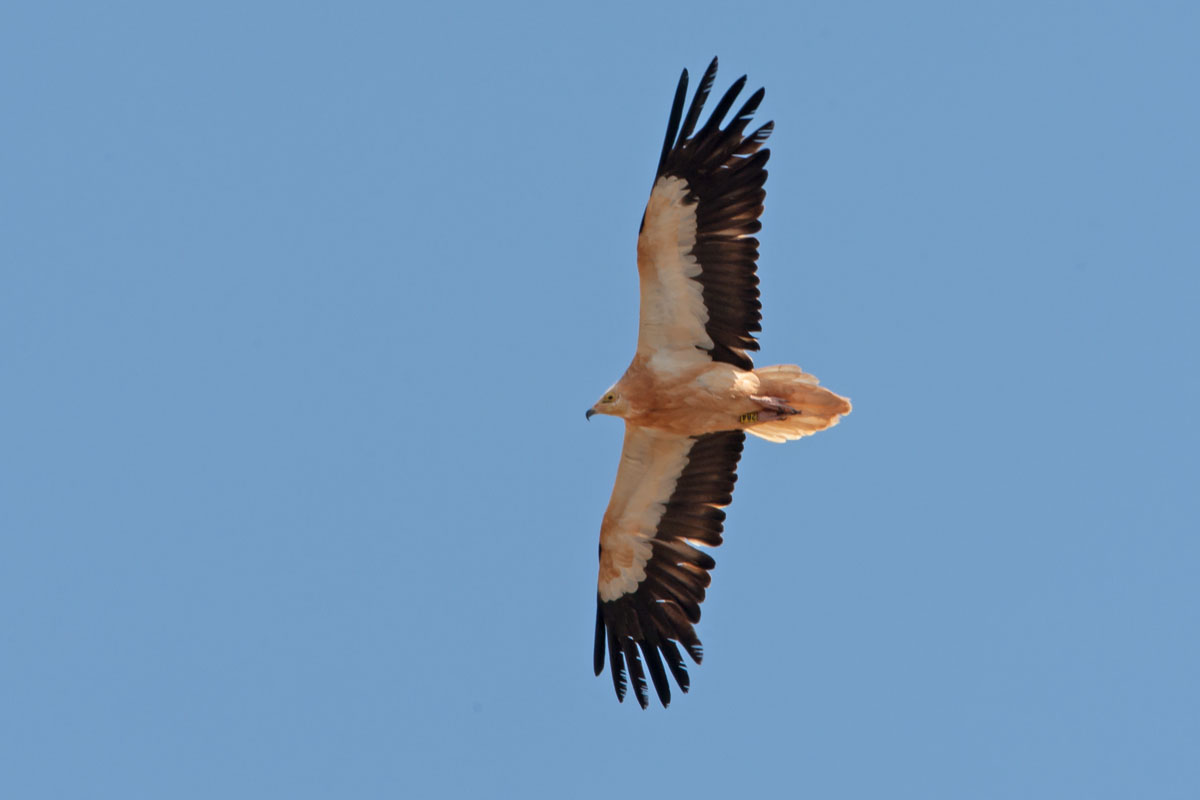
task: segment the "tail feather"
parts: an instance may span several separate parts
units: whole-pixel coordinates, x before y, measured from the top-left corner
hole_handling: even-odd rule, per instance
[[[818,379],[794,365],[777,365],[759,368],[754,370],[760,381],[759,392],[763,395],[778,399],[798,412],[797,414],[749,426],[747,432],[769,441],[782,442],[801,438],[836,425],[842,416],[850,413],[852,407],[850,401],[820,386]]]

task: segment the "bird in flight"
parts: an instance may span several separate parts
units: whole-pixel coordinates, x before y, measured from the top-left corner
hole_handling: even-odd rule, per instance
[[[680,647],[699,665],[703,651],[694,629],[715,561],[697,546],[714,547],[722,542],[724,507],[730,503],[746,432],[773,442],[797,439],[832,426],[852,409],[848,400],[818,385],[817,379],[793,364],[755,368],[748,352],[757,350],[761,316],[756,261],[769,150],[762,147],[774,127],[772,121],[744,133],[765,92],[756,90],[723,128],[725,118],[746,83],[744,75],[722,96],[706,122],[696,129],[718,69],[714,57],[684,113],[689,74],[684,69],[675,94],[659,164],[638,237],[637,255],[641,300],[637,349],[627,372],[586,412],[624,418],[625,437],[614,489],[601,525],[594,669],[597,676],[604,670],[606,648],[617,698],[624,701],[628,676],[641,707],[649,705],[647,673],[664,708],[672,696],[664,665],[684,693],[691,685]]]

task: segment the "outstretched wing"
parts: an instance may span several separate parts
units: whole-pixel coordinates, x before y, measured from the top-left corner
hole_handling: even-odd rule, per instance
[[[759,349],[753,333],[760,330],[761,308],[755,271],[758,243],[753,234],[760,230],[769,149],[760,149],[774,127],[769,121],[748,136],[743,133],[765,94],[763,88],[753,93],[724,129],[720,125],[746,82],[745,75],[734,83],[717,104],[707,122],[698,130],[694,130],[717,73],[716,57],[705,73],[684,118],[683,109],[688,82],[687,70],[682,73],[673,104],[657,174],[643,218],[637,246],[641,301],[638,353],[655,362],[655,356],[666,356],[657,363],[685,365],[713,359],[747,369],[754,367],[747,352]]]
[[[725,513],[720,509],[731,502],[738,461],[744,445],[744,432],[734,431],[691,437],[670,434],[627,424],[621,460],[612,496],[604,517],[600,533],[598,599],[594,663],[596,676],[603,672],[606,644],[617,699],[624,700],[627,671],[641,707],[648,705],[648,689],[642,658],[662,705],[670,703],[670,688],[663,666],[663,660],[684,693],[690,688],[686,666],[677,645],[681,644],[698,665],[703,654],[694,628],[715,561],[692,544],[720,545]]]

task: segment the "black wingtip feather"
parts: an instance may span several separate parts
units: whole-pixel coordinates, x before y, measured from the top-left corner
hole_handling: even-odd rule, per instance
[[[697,135],[697,139],[719,128],[730,108],[738,95],[744,87],[748,77],[744,74],[732,84],[715,107],[708,121]]]
[[[602,608],[598,598],[597,608],[595,636],[594,647],[594,675],[599,676],[603,670],[605,658],[605,628]]]
[[[647,708],[649,699],[648,687],[641,660],[638,653],[638,644],[631,638],[625,638],[622,642],[622,648],[625,660],[626,668],[629,674],[636,698],[643,709]]]
[[[614,688],[619,702],[623,702],[626,692],[625,673],[616,633],[613,626],[609,626],[607,632],[610,667]]]
[[[644,660],[660,702],[664,708],[668,707],[671,699],[670,688],[661,659],[657,644],[653,642],[642,641],[640,645]]]
[[[661,174],[668,157],[675,143],[688,83],[688,73],[686,67],[682,72],[677,87],[669,119],[659,163],[657,173]]]
[[[683,143],[691,136],[707,98],[715,81],[718,65],[718,59],[714,57],[698,85],[689,108],[687,116],[679,133],[676,143]]]
[[[773,121],[769,121],[757,129],[743,140],[741,147],[734,154],[738,156],[748,156],[758,151],[762,144],[766,142],[774,129],[774,125]],[[769,154],[770,150],[763,150],[762,152]]]
[[[665,657],[667,666],[682,692],[687,693],[690,687],[690,678],[683,658],[674,642],[668,640],[663,642],[660,646]]]
[[[747,100],[735,115],[730,127],[732,130],[736,125],[736,132],[741,133],[761,103],[765,96],[765,88],[758,88]]]

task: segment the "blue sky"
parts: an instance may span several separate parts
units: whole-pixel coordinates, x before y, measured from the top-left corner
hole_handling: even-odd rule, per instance
[[[0,204],[0,793],[7,797],[432,797],[795,796],[837,798],[1193,798],[1200,794],[1200,492],[1198,268],[1200,15],[1194,3],[756,3],[569,4],[445,4],[9,4],[0,15],[0,102],[6,111]],[[634,240],[680,68],[696,73],[719,54],[718,90],[745,72],[768,92],[759,117],[776,120],[760,259],[764,309],[761,363],[799,363],[856,404],[839,428],[790,446],[749,442],[700,631],[707,658],[669,710],[640,711],[591,674],[596,538],[621,443],[619,422],[582,416],[631,358],[637,310]]]

